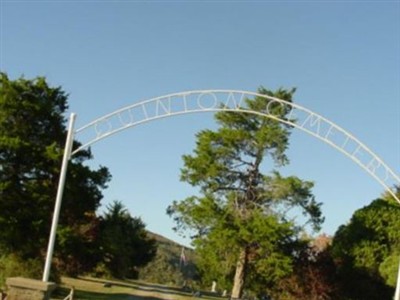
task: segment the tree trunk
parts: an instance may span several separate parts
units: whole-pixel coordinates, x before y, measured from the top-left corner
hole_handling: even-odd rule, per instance
[[[243,248],[240,252],[238,260],[236,266],[236,270],[234,280],[234,284],[232,289],[231,298],[234,299],[240,299],[242,296],[244,286],[245,278],[245,274],[247,266],[248,261],[248,257],[247,249]]]

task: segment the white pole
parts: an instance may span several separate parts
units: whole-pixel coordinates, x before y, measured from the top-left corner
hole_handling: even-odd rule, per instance
[[[51,264],[53,253],[54,247],[59,216],[62,200],[63,193],[65,182],[67,168],[69,159],[70,159],[73,142],[74,130],[73,131],[76,115],[73,113],[71,113],[64,152],[59,181],[56,199],[51,228],[47,252],[46,259],[42,281],[47,282],[49,279]]]
[[[399,262],[398,274],[396,288],[394,299],[395,300],[400,300],[400,260]]]

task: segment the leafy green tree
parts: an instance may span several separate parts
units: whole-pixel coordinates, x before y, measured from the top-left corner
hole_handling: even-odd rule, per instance
[[[41,77],[31,80],[24,79],[10,80],[6,74],[0,73],[0,242],[0,252],[5,253],[14,253],[25,259],[43,257],[46,250],[57,187],[66,135],[66,122],[64,115],[67,109],[67,94],[59,87],[52,87]],[[111,177],[105,166],[93,171],[83,163],[91,158],[90,150],[78,152],[70,161],[60,221],[59,235],[75,236],[75,243],[59,244],[56,248],[58,258],[60,262],[67,256],[69,261],[83,258],[85,251],[77,252],[76,244],[85,248],[92,242],[93,234],[83,229],[93,224],[93,216],[102,198],[102,190]],[[75,147],[80,143],[75,142]]]
[[[111,276],[118,278],[137,278],[137,268],[144,266],[154,258],[157,250],[155,240],[148,237],[145,229],[145,225],[140,218],[133,218],[121,202],[115,201],[107,206],[107,210],[100,223],[100,241],[104,263]]]
[[[338,264],[342,287],[343,294],[352,299],[389,299],[393,296],[397,275],[398,269],[397,269],[400,256],[400,206],[393,198],[388,195],[384,195],[382,199],[375,200],[370,204],[356,211],[353,215],[349,223],[340,227],[334,236],[332,248],[333,254]],[[400,195],[400,188],[397,186],[397,195]]]
[[[216,113],[216,119],[220,127],[217,131],[204,130],[197,134],[197,142],[193,155],[183,155],[184,165],[180,178],[192,185],[200,188],[201,196],[192,196],[180,202],[175,202],[166,210],[176,220],[178,230],[190,229],[195,231],[193,242],[201,257],[200,264],[206,275],[208,271],[214,276],[225,282],[233,277],[232,298],[240,298],[246,285],[246,277],[256,275],[266,281],[271,285],[291,271],[293,253],[297,243],[296,237],[300,229],[290,219],[286,212],[292,208],[300,209],[316,229],[322,221],[320,206],[315,200],[311,192],[313,184],[293,176],[283,178],[276,169],[268,175],[263,174],[262,167],[281,167],[289,162],[285,152],[289,144],[290,127],[273,119],[252,114],[241,114],[229,112]],[[283,119],[289,118],[290,108],[264,97],[258,96],[253,99],[246,99],[247,108],[254,111],[268,113]],[[275,92],[260,88],[258,93],[292,102],[293,90],[288,91],[280,89]],[[268,164],[262,164],[265,158],[269,159]]]
[[[93,213],[87,213],[84,218],[81,219],[77,222],[68,226],[60,225],[57,231],[57,250],[54,259],[56,267],[65,275],[76,276],[86,271],[91,271],[101,260],[101,251],[99,251],[99,218]]]
[[[305,239],[304,248],[299,251],[295,258],[293,272],[281,280],[272,288],[268,291],[273,299],[282,300],[321,300],[340,299],[337,295],[338,289],[336,284],[337,280],[336,275],[336,266],[330,252],[329,246],[331,239],[325,235],[321,235],[313,239]]]

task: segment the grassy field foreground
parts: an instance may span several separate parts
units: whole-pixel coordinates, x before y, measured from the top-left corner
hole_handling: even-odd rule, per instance
[[[112,280],[105,280],[93,278],[78,278],[80,279],[63,277],[61,284],[54,293],[53,299],[64,299],[69,293],[72,286],[75,289],[74,300],[126,300],[146,299],[151,300],[156,300],[165,299],[170,300],[174,299],[179,300],[192,300],[196,298],[190,293],[179,288],[131,280],[124,281]],[[201,299],[222,299],[219,297],[202,293]],[[106,288],[105,284],[110,285]]]

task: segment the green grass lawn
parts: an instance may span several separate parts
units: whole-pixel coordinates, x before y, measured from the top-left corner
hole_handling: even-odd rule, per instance
[[[131,280],[124,281],[114,280],[106,280],[91,278],[79,278],[79,279],[63,277],[62,282],[53,294],[52,299],[63,299],[69,294],[71,287],[75,287],[74,300],[89,300],[93,299],[100,300],[135,300],[139,299],[156,300],[164,299],[171,300],[194,300],[195,298],[190,292],[186,292],[179,288]],[[202,294],[202,299],[211,299],[209,300],[222,299],[219,297]],[[108,282],[111,286],[107,287],[103,285]]]

